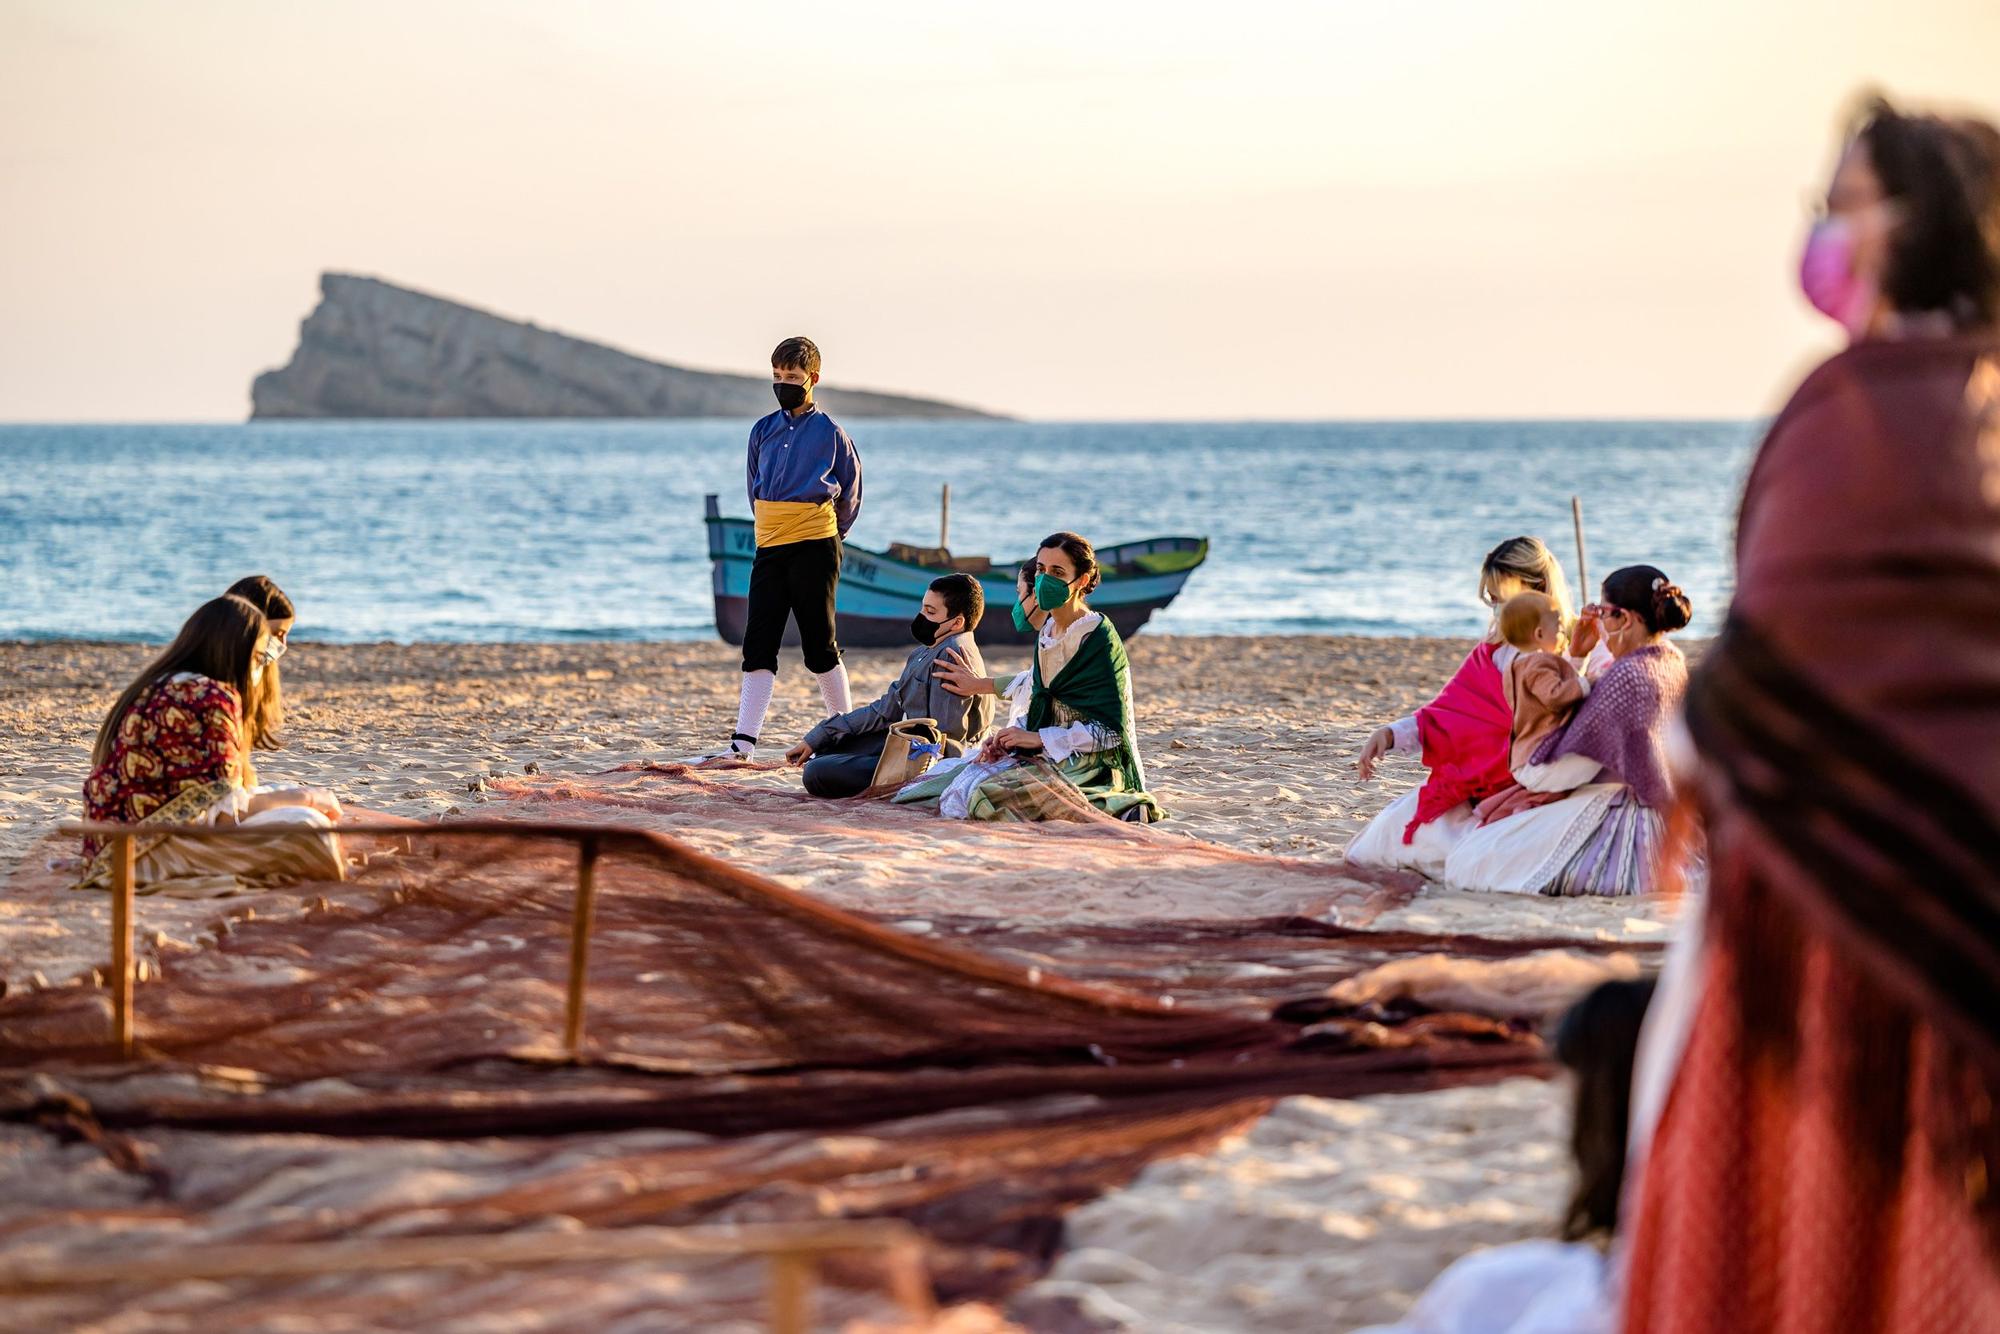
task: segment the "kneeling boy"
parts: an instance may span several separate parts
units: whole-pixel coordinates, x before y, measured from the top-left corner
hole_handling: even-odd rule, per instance
[[[912,633],[919,647],[912,653],[899,677],[879,699],[851,711],[827,718],[787,753],[788,762],[804,766],[803,785],[809,794],[829,798],[854,797],[869,788],[892,724],[912,718],[934,718],[945,738],[946,754],[956,755],[983,736],[991,722],[992,696],[961,696],[943,688],[933,675],[932,667],[947,650],[956,650],[975,674],[983,674],[985,668],[973,636],[984,610],[984,593],[976,577],[954,573],[934,580],[924,597],[919,615],[912,621]]]

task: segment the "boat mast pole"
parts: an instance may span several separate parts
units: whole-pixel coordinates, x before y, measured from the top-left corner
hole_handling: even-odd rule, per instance
[[[940,529],[939,549],[948,549],[950,490],[949,483],[942,485],[941,504]]]
[[[1595,600],[1590,596],[1581,501],[1580,496],[1572,495],[1572,515],[1578,559],[1579,596],[1587,602]]]

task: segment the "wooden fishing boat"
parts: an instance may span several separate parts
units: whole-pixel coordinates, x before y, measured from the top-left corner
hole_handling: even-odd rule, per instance
[[[1015,631],[1008,611],[1014,599],[1016,572],[1025,559],[998,563],[984,557],[952,557],[942,540],[937,548],[922,548],[896,543],[885,554],[846,543],[836,603],[836,632],[841,645],[853,647],[901,647],[911,645],[909,626],[930,583],[942,574],[962,571],[980,578],[989,609],[976,634],[982,643],[1027,645],[1032,639]],[[1134,636],[1155,612],[1169,604],[1208,555],[1206,537],[1158,537],[1097,549],[1103,583],[1090,598],[1091,607],[1108,615],[1122,636]],[[716,494],[706,498],[706,521],[713,572],[716,626],[725,642],[740,646],[745,632],[750,574],[756,551],[753,520],[722,516]],[[796,625],[788,624],[785,644],[797,644]]]

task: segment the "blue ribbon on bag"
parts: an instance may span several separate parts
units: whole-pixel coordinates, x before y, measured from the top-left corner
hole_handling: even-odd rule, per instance
[[[920,756],[928,755],[934,759],[942,758],[942,747],[940,743],[934,743],[912,740],[910,744],[909,758],[914,759]]]

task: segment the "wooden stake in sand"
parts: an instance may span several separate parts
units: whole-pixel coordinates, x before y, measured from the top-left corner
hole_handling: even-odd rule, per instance
[[[134,980],[133,941],[133,916],[135,889],[135,852],[130,834],[119,834],[113,838],[112,975],[114,1037],[121,1056],[131,1056],[135,1045],[133,992]]]
[[[815,1278],[814,1260],[797,1252],[783,1252],[773,1256],[769,1262],[769,1328],[773,1334],[807,1334],[813,1319],[812,1291]]]
[[[1578,560],[1579,593],[1587,602],[1592,600],[1589,593],[1590,586],[1588,578],[1582,511],[1580,496],[1572,495],[1573,521]]]
[[[595,869],[599,846],[595,838],[584,837],[579,844],[577,891],[573,907],[570,958],[566,1008],[565,1045],[568,1057],[573,1060],[580,1056],[584,1029],[585,992],[589,958],[589,940],[594,915]]]
[[[941,502],[940,534],[939,545],[940,549],[948,549],[950,492],[949,483],[942,485]]]

